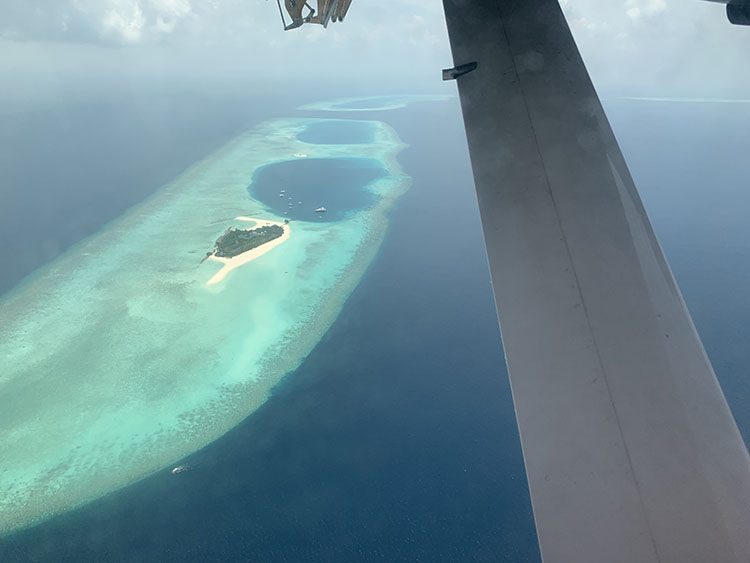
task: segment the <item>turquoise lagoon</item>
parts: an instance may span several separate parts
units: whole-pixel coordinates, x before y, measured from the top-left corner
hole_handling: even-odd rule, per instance
[[[387,211],[410,184],[395,157],[404,146],[390,127],[378,121],[356,122],[367,131],[366,143],[337,144],[303,143],[307,128],[321,127],[322,119],[280,119],[263,123],[199,162],[141,204],[33,274],[0,299],[0,356],[4,361],[0,376],[0,534],[24,527],[113,491],[156,471],[176,465],[181,459],[222,435],[263,404],[274,384],[299,365],[332,323],[376,253],[387,226]],[[285,162],[304,172],[306,160],[370,171],[347,185],[347,175],[337,177],[339,196],[328,194],[341,209],[324,220],[291,220],[289,239],[254,261],[237,268],[218,284],[205,285],[222,265],[202,259],[225,228],[249,225],[234,218],[244,216],[279,221],[285,218],[279,205],[267,205],[254,197],[253,180],[270,168],[283,169]],[[357,202],[338,198],[346,187],[362,193]]]
[[[298,134],[298,139],[308,143],[319,144],[364,144],[374,142],[373,135],[373,131],[366,121],[335,119],[327,119],[313,123],[304,130]]]

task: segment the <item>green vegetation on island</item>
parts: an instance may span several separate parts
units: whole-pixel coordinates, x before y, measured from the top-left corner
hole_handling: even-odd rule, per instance
[[[222,236],[218,238],[215,244],[214,251],[208,255],[212,254],[218,257],[229,258],[233,257],[267,243],[283,235],[284,231],[283,227],[276,225],[268,225],[257,228],[246,230],[238,229],[235,227],[229,227]]]

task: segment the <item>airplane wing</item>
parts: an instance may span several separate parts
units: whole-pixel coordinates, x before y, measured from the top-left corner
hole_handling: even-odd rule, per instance
[[[750,458],[637,192],[625,162],[556,0],[443,0],[455,67],[445,74],[457,78],[490,269],[542,555],[547,562],[750,562]]]

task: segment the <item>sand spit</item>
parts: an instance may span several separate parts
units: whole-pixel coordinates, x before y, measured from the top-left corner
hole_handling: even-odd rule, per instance
[[[209,255],[209,260],[222,263],[224,266],[213,276],[208,281],[206,285],[212,285],[222,281],[231,271],[260,257],[289,239],[290,235],[290,228],[288,223],[279,222],[242,216],[234,218],[237,220],[248,221],[256,223],[256,227],[267,226],[280,226],[285,232],[281,236],[262,245],[230,258],[218,257],[214,255]]]

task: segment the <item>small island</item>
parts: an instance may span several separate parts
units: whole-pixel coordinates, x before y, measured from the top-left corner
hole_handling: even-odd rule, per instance
[[[224,266],[210,278],[206,285],[210,286],[223,280],[230,271],[242,265],[253,261],[289,239],[290,235],[289,219],[285,219],[283,223],[264,219],[241,216],[234,219],[240,221],[249,221],[261,226],[245,230],[230,226],[215,242],[214,249],[206,254],[201,263],[207,260],[221,262]]]
[[[231,258],[252,249],[256,248],[284,235],[284,228],[279,225],[266,225],[258,228],[244,230],[233,227],[229,227],[222,236],[217,239],[214,250],[211,254],[217,257],[224,258]]]

